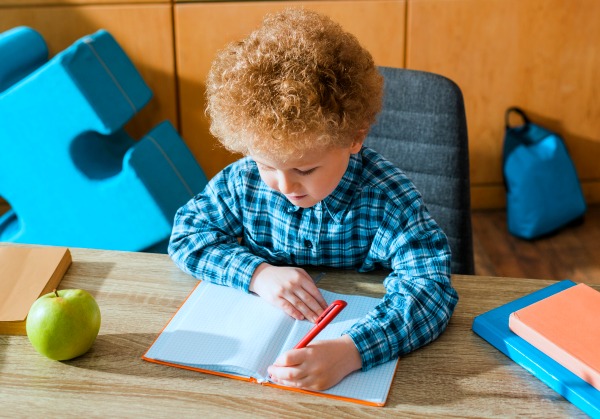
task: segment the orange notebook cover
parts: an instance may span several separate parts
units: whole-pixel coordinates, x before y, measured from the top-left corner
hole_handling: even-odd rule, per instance
[[[511,314],[509,318],[509,328],[516,334],[578,376],[596,388],[600,390],[600,292],[584,284],[579,284],[528,306]]]
[[[31,306],[38,297],[50,292],[57,287],[72,262],[71,255],[69,249],[64,247],[39,247],[3,245],[0,248],[0,334],[21,335],[26,334],[25,326],[27,315]]]
[[[239,290],[202,281],[197,285],[142,358],[147,361],[275,387],[283,389],[376,406],[384,406],[396,371],[398,359],[375,367],[367,371],[355,371],[330,389],[321,392],[301,390],[276,384],[269,381],[267,369],[280,354],[295,346],[313,325],[307,321],[297,321],[259,297]],[[355,295],[344,295],[321,290],[322,294],[328,303],[338,299],[345,300],[348,305],[313,341],[337,337],[376,306],[380,300],[375,298]]]

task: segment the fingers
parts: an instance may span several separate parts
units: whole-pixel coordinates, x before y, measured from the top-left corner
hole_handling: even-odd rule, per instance
[[[325,309],[327,307],[327,303],[321,294],[315,283],[311,280],[313,279],[309,277],[310,281],[303,284],[303,289],[314,299],[321,309]]]
[[[305,388],[307,387],[306,380],[306,376],[302,375],[302,370],[296,368],[284,367],[280,367],[270,366],[268,370],[270,375],[270,380],[278,384],[284,385],[290,387],[296,387]]]
[[[307,319],[314,323],[318,317],[327,306],[326,302],[310,276],[307,272],[300,268],[286,267],[275,267],[265,263],[258,266],[250,282],[249,290],[261,296],[271,303],[282,308],[285,313],[298,320],[302,320]]]
[[[279,304],[286,313],[297,320],[302,320],[307,319],[314,323],[323,310],[317,302],[311,297],[306,297],[306,295],[299,296],[295,293],[293,294],[287,294],[280,298]]]
[[[304,270],[299,269],[294,272],[294,275],[287,280],[287,286],[283,286],[282,292],[279,293],[279,304],[285,312],[294,318],[300,320],[307,319],[314,323],[318,317],[327,306],[327,304],[312,279]]]
[[[280,367],[289,367],[296,366],[304,362],[307,357],[310,350],[305,348],[300,349],[295,349],[289,350],[285,352],[278,357],[273,364],[273,366]]]
[[[306,357],[303,353],[306,350],[291,350],[281,355],[268,369],[271,381],[288,386],[295,387],[303,387],[308,374],[306,370],[301,367]]]
[[[320,315],[327,306],[325,300],[317,289],[308,291],[304,287],[296,290],[290,301],[296,309],[300,311],[305,318],[314,323],[319,315]]]
[[[281,355],[268,369],[271,381],[278,384],[310,390],[323,390],[330,387],[340,381],[344,376],[331,378],[331,371],[328,371],[328,361],[323,359],[316,351],[319,345],[314,346],[301,349],[288,351]]]
[[[296,308],[297,305],[300,305],[299,300],[290,297],[286,298],[279,298],[278,304],[286,314],[297,320],[303,320],[306,318],[310,319],[308,310],[303,310],[307,313],[306,316],[303,312]]]
[[[308,273],[302,270],[301,280],[298,287],[295,290],[295,296],[299,299],[298,304],[295,305],[298,310],[302,312],[304,316],[312,322],[315,322],[317,318],[327,306],[326,302],[319,290]]]

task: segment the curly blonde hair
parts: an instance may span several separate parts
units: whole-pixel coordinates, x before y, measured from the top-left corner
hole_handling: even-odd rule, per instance
[[[282,158],[301,155],[304,150],[349,146],[361,130],[367,130],[374,121],[381,107],[383,79],[376,67],[370,53],[361,46],[356,38],[326,16],[303,9],[288,9],[279,13],[266,16],[261,27],[239,42],[229,44],[225,49],[219,52],[213,62],[207,78],[207,114],[211,121],[210,131],[229,150],[247,155],[252,151]]]

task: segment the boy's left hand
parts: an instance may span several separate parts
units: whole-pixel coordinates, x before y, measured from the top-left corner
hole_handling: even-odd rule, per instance
[[[303,268],[284,266],[280,267],[262,263],[256,268],[249,285],[249,290],[255,293],[270,303],[280,308],[289,315],[298,320],[307,319],[313,323],[328,305],[309,274]]]
[[[352,372],[361,368],[362,364],[361,357],[350,336],[345,335],[337,339],[316,341],[301,349],[293,349],[282,354],[268,370],[272,381],[278,384],[310,390],[325,390],[335,385]]]

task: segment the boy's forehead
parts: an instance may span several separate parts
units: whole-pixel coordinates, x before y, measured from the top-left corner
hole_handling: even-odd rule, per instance
[[[258,163],[261,164],[276,168],[280,168],[297,167],[309,164],[311,164],[312,159],[307,159],[306,156],[300,157],[296,157],[292,156],[288,158],[284,158],[275,156],[271,156],[262,154],[251,154],[250,157]]]
[[[320,162],[328,152],[329,150],[325,148],[318,148],[320,149],[307,150],[300,153],[284,156],[280,156],[268,153],[269,152],[250,152],[250,157],[258,163],[272,167],[283,168],[292,168],[312,165]]]

